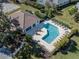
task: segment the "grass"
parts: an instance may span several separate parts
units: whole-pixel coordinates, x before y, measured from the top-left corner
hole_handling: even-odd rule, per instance
[[[68,10],[73,7],[74,7],[74,5],[70,5],[72,6],[67,7],[62,10],[62,14],[64,15],[56,15],[55,19],[56,17],[56,19],[65,23],[68,24],[68,25],[73,27],[74,28],[79,29],[78,26],[79,28],[79,24],[75,22],[73,17],[69,14]],[[67,53],[69,54],[65,55],[59,52],[60,53],[56,53],[58,54],[54,56],[49,59],[55,58],[53,59],[78,59],[79,57],[79,51],[75,51],[75,48],[73,48],[73,51],[75,52],[69,52]],[[74,40],[77,44],[76,48],[79,50],[79,37],[75,36],[74,35]]]
[[[79,24],[75,22],[73,17],[69,14],[68,10],[72,8],[73,7],[75,6],[73,5],[72,5],[68,7],[63,9],[62,12],[63,15],[58,15],[55,17],[56,19],[65,23],[74,28],[77,28],[78,30]]]
[[[76,48],[73,48],[74,51],[72,52],[68,52],[68,54],[66,55],[63,54],[59,52],[60,53],[56,53],[58,54],[54,56],[54,58],[55,59],[78,59],[79,57],[79,37],[77,36],[72,37],[75,39],[73,39],[77,44]],[[49,58],[52,59],[53,57]],[[77,50],[74,49],[78,48],[77,49]]]
[[[33,12],[38,11],[40,11],[38,9],[34,8],[31,6],[23,4],[20,4],[21,10],[23,11],[28,10]]]

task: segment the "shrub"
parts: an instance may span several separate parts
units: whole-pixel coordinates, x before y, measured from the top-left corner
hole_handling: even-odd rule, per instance
[[[36,10],[35,15],[42,19],[45,19],[46,15],[38,11],[37,12]]]
[[[77,8],[74,7],[68,10],[70,12],[68,13],[72,15],[77,12]]]
[[[44,13],[45,13],[45,10],[44,9],[40,9],[41,12]]]
[[[30,42],[32,40],[32,36],[28,35],[25,36],[25,41],[28,42]]]
[[[29,10],[25,10],[28,12],[32,14],[33,14],[33,12]]]

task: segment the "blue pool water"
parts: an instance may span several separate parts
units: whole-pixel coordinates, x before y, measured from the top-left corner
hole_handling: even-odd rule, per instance
[[[51,24],[48,23],[44,25],[44,28],[46,28],[48,32],[47,35],[45,35],[42,39],[48,43],[50,44],[59,34],[59,31],[57,27]]]

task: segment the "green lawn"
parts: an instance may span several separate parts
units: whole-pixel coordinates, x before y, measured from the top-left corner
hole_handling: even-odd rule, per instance
[[[73,17],[69,14],[68,10],[70,9],[68,8],[71,8],[75,5],[71,5],[73,6],[70,6],[66,8],[63,9],[62,12],[63,15],[61,16],[62,15],[58,16],[58,14],[55,18],[60,21],[62,21],[70,26],[73,26],[71,27],[79,29],[79,24],[75,22]],[[65,55],[59,52],[54,56],[49,59],[55,58],[53,59],[79,59],[79,41],[79,37],[75,36],[74,35],[74,40],[77,44],[76,49],[77,47],[78,51],[75,51],[75,48],[74,51],[75,52],[69,52],[67,53],[69,54]]]
[[[23,4],[20,4],[21,10],[23,11],[28,10],[33,12],[38,11],[40,11],[38,9],[34,8],[31,6]]]
[[[60,52],[55,55],[55,56],[50,58],[50,59],[54,58],[55,59],[79,59],[79,37],[75,36],[74,37],[73,36],[74,40],[77,44],[76,48],[78,49],[76,51],[75,48],[73,52],[69,52],[67,53],[69,54],[65,55],[61,53]]]
[[[79,24],[75,22],[73,17],[69,14],[68,10],[73,7],[75,6],[73,5],[72,5],[68,7],[63,9],[62,12],[63,15],[58,15],[55,17],[56,19],[65,23],[74,28],[77,28],[78,30]]]

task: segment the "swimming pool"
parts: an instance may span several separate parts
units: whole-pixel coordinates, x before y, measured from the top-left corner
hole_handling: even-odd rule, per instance
[[[48,43],[50,44],[59,34],[59,29],[55,26],[51,24],[48,23],[44,25],[44,29],[45,27],[47,29],[47,33],[42,39]]]

